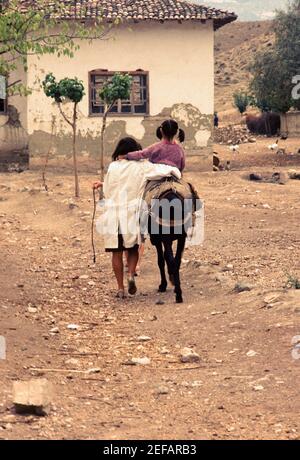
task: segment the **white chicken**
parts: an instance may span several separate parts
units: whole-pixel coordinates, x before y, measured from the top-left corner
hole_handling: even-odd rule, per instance
[[[276,143],[269,145],[268,148],[269,150],[274,151],[278,150],[279,147],[278,142],[279,144],[279,139],[277,139]]]
[[[230,150],[233,152],[239,152],[239,149],[240,147],[237,143],[236,145],[232,145],[230,146]]]

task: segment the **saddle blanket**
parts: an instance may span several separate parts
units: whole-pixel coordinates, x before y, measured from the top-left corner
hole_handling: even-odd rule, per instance
[[[190,221],[191,225],[186,228],[187,238],[187,246],[202,245],[204,240],[204,202],[200,198],[198,193],[192,184],[189,183],[182,179],[176,178],[174,176],[156,180],[152,180],[147,182],[143,196],[143,206],[146,206],[147,210],[144,209],[144,214],[141,220],[145,222],[147,218],[145,212],[149,215],[151,212],[153,200],[162,199],[171,191],[178,196],[181,201],[187,200],[191,200],[191,206],[188,206],[189,211],[192,215]],[[186,216],[185,215],[185,220],[189,220]],[[159,223],[163,224],[162,219]]]

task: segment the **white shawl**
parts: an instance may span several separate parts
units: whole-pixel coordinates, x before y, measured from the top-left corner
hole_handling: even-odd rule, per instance
[[[110,249],[118,248],[118,233],[122,234],[125,248],[130,248],[140,243],[139,211],[140,203],[147,180],[156,180],[173,175],[180,179],[181,174],[178,168],[160,164],[154,164],[147,161],[131,161],[124,160],[112,162],[109,168],[104,183],[104,191],[105,201],[102,210],[102,214],[97,221],[97,232],[103,235],[105,248]]]

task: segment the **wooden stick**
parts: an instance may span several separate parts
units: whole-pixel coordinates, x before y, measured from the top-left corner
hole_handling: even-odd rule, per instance
[[[59,355],[66,356],[95,356],[99,356],[100,352],[89,352],[85,353],[75,352],[59,352]]]
[[[66,373],[76,373],[85,374],[89,374],[90,371],[88,370],[83,370],[65,369],[60,369],[42,368],[30,368],[29,371],[46,372]]]
[[[160,368],[150,367],[147,365],[143,365],[133,364],[121,363],[129,367],[143,367],[144,370],[148,370],[167,371],[187,371],[192,370],[203,369],[207,367],[205,366],[190,367],[174,368]]]
[[[28,424],[34,423],[34,420],[27,420],[29,419],[25,420],[24,418],[24,420],[17,418],[19,419],[6,421],[4,420],[0,420],[0,423],[7,424],[15,424],[19,423]],[[2,439],[1,437],[0,439]]]
[[[169,368],[159,369],[162,370],[179,371],[185,371],[201,369],[205,368],[205,366],[198,366],[196,367],[190,367],[174,368]],[[156,368],[151,368],[154,369]]]

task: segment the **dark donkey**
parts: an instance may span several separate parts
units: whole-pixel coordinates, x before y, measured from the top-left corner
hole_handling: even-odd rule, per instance
[[[151,205],[148,198],[148,208],[150,211],[148,214],[148,230],[152,245],[157,249],[158,265],[160,270],[161,282],[158,291],[164,293],[167,289],[168,283],[165,270],[165,265],[167,265],[170,283],[175,287],[174,291],[176,295],[176,303],[183,303],[180,275],[180,270],[182,258],[186,243],[187,232],[193,223],[193,213],[196,208],[196,193],[189,184],[179,181],[174,178],[167,178],[159,183],[164,187],[158,186],[157,182],[149,182],[146,188],[146,195],[149,188],[155,190],[155,195],[151,197]],[[176,251],[174,251],[173,246],[176,241],[177,243]],[[186,193],[181,193],[184,188]],[[166,190],[161,192],[162,187]],[[182,188],[179,193],[178,188]]]

